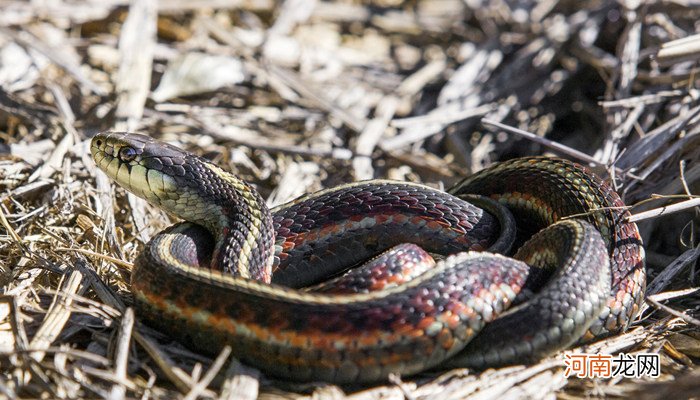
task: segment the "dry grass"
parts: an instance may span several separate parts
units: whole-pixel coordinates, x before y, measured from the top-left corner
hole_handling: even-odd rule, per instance
[[[403,2],[394,0],[317,2],[312,0],[169,1],[33,2],[2,0],[0,6],[0,194],[0,397],[42,398],[121,397],[338,398],[554,398],[602,397],[683,398],[700,394],[700,338],[698,280],[697,193],[700,187],[700,104],[696,87],[700,36],[694,36],[700,11],[695,1],[570,1],[430,0]],[[256,185],[271,204],[279,204],[307,192],[354,180],[384,177],[449,186],[462,176],[504,158],[553,152],[587,163],[614,182],[637,218],[645,240],[649,279],[647,307],[629,332],[595,344],[585,352],[649,352],[661,354],[662,374],[656,379],[565,379],[561,355],[536,365],[474,373],[458,370],[389,381],[386,385],[364,388],[289,384],[268,379],[224,353],[216,360],[199,356],[138,323],[129,307],[129,264],[151,235],[171,223],[166,215],[112,186],[91,162],[85,143],[96,132],[109,129],[142,131],[204,155]],[[495,121],[531,133],[534,138],[508,132]],[[683,201],[677,210],[658,208]]]

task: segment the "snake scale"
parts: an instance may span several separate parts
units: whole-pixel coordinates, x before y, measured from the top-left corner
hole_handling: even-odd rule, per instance
[[[629,214],[618,195],[608,185],[585,168],[565,160],[540,157],[521,158],[497,164],[465,179],[447,193],[414,183],[376,180],[347,184],[310,194],[271,210],[251,186],[206,160],[144,135],[108,132],[93,137],[90,150],[99,168],[126,189],[186,221],[156,234],[137,258],[131,280],[138,317],[194,349],[213,355],[228,343],[239,359],[273,376],[300,381],[314,380],[341,383],[374,382],[394,373],[409,375],[438,366],[485,367],[535,361],[573,343],[626,329],[640,307],[645,284],[644,253],[637,226],[624,220]],[[332,288],[301,289],[369,259],[367,264],[337,279],[338,293]],[[508,250],[500,235],[501,227],[513,232],[519,248],[512,259],[492,252]],[[405,278],[414,265],[428,265],[409,280]],[[498,214],[503,205],[512,212],[514,222]],[[469,203],[483,195],[475,204],[493,204],[485,210]],[[444,255],[434,262],[425,252]],[[394,275],[385,272],[392,267],[400,272]]]

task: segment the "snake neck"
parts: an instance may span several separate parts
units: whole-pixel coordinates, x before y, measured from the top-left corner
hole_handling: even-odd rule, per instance
[[[270,283],[274,250],[275,233],[272,224],[272,215],[265,202],[257,191],[245,182],[202,158],[187,154],[180,160],[171,157],[171,162],[181,168],[161,168],[163,183],[161,190],[151,192],[143,197],[151,203],[164,209],[185,221],[205,227],[214,238],[214,249],[211,256],[210,267],[236,277],[250,278]]]
[[[234,276],[254,279],[270,283],[275,237],[270,210],[258,192],[245,182],[214,165],[200,159],[201,170],[199,176],[204,178],[195,183],[198,187],[189,191],[199,197],[198,204],[202,204],[205,210],[196,212],[192,206],[180,213],[180,217],[194,223],[205,226],[215,238],[215,246],[211,261],[211,269],[217,269]],[[182,215],[189,212],[193,215]]]

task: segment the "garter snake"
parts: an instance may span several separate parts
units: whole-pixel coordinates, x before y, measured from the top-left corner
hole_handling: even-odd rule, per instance
[[[279,378],[347,383],[383,380],[391,373],[412,374],[442,364],[480,367],[536,360],[581,339],[625,329],[638,309],[645,282],[643,250],[636,226],[623,220],[628,213],[618,196],[608,185],[584,168],[561,159],[534,157],[502,163],[469,177],[447,193],[414,183],[377,180],[348,184],[316,192],[270,210],[253,187],[206,160],[143,135],[108,132],[94,136],[90,149],[98,167],[123,187],[188,222],[179,223],[154,236],[136,260],[131,282],[138,316],[196,350],[214,354],[227,343],[241,360]],[[446,257],[412,280],[365,293],[328,294],[298,290],[391,248],[366,269],[408,251],[401,243],[413,243]],[[499,225],[511,225],[459,198],[470,192],[487,196],[511,209],[517,223],[519,244],[525,235],[541,229],[510,258],[484,251],[498,238]],[[535,288],[539,290],[534,297],[496,317]]]

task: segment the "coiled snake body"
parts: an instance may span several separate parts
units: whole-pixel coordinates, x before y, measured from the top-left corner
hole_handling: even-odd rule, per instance
[[[628,213],[619,197],[609,186],[584,168],[565,160],[533,157],[504,162],[468,178],[446,193],[418,184],[380,180],[348,184],[308,195],[271,210],[250,186],[204,159],[142,135],[108,132],[93,137],[91,151],[98,166],[121,186],[189,222],[177,224],[156,235],[137,259],[132,274],[132,288],[139,317],[199,351],[215,353],[228,343],[242,361],[285,379],[345,383],[378,381],[392,373],[411,374],[439,365],[482,367],[534,361],[580,340],[626,329],[639,307],[645,283],[643,250],[636,226],[624,220]],[[486,212],[459,198],[478,193],[507,206],[514,214],[520,244],[526,235],[541,231],[519,248],[513,259],[482,250],[504,250],[499,224],[513,231],[512,220]],[[351,278],[365,283],[361,293],[331,294],[298,290],[391,248]],[[423,264],[424,254],[404,242],[447,256],[406,283],[402,279],[412,262]],[[398,265],[400,274],[387,277],[377,266]],[[520,304],[497,319],[513,302]]]

